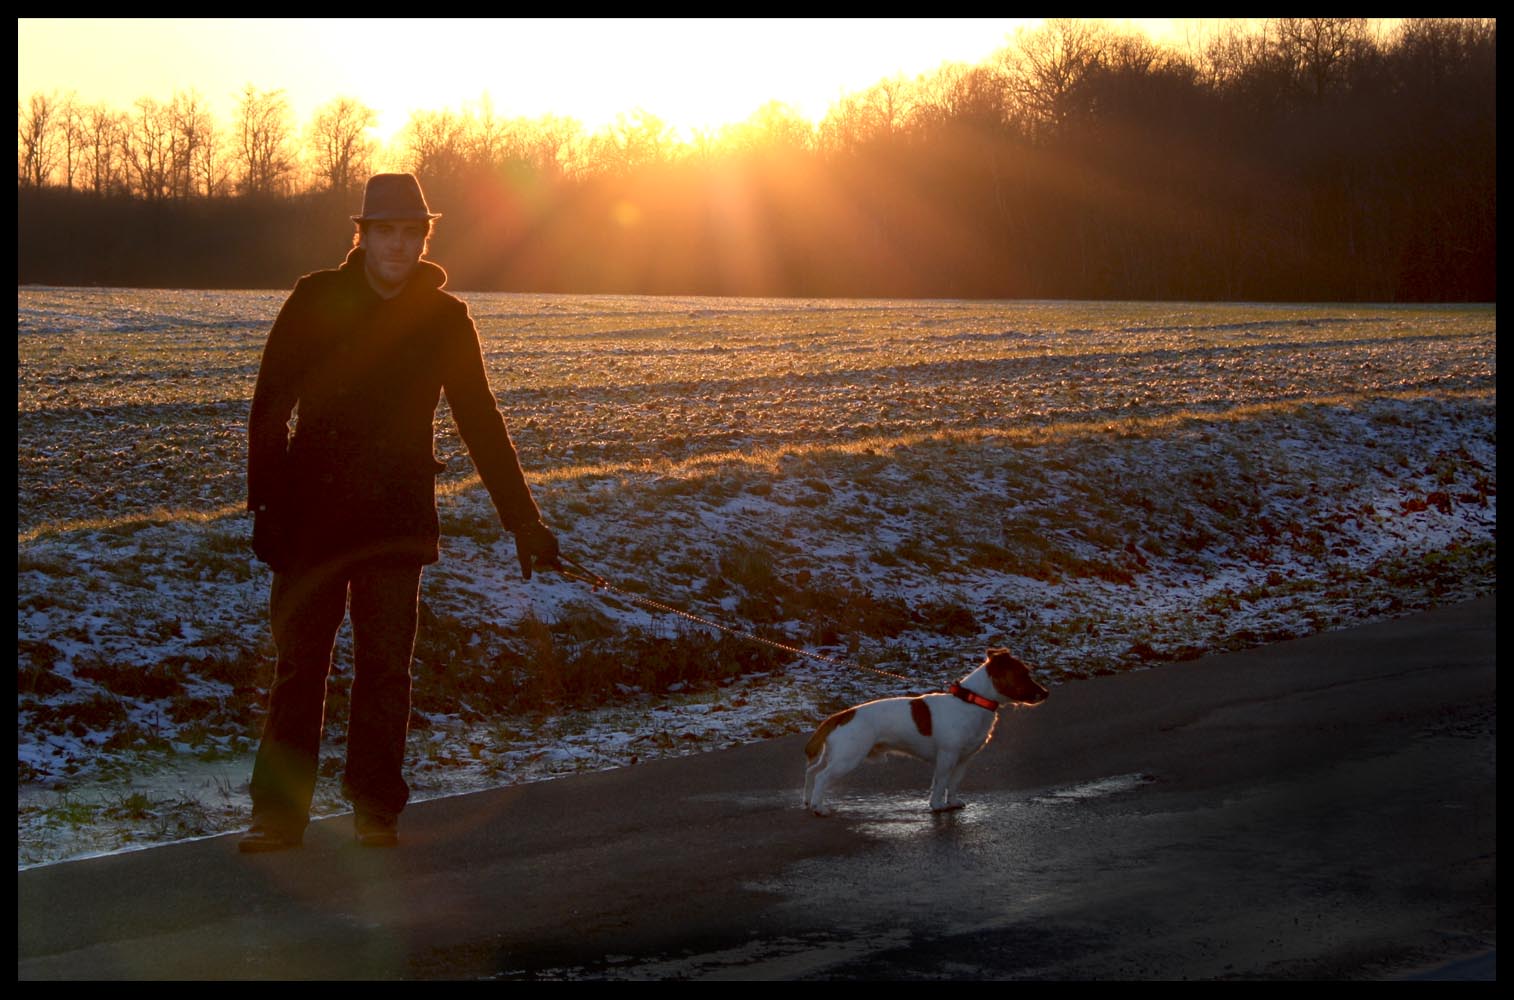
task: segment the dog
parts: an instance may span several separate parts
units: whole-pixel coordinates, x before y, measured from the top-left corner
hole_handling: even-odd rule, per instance
[[[1032,678],[1029,666],[1004,648],[989,648],[984,663],[944,693],[882,699],[849,708],[826,719],[806,745],[807,766],[803,805],[819,817],[833,813],[824,801],[831,784],[857,767],[867,757],[896,752],[935,763],[929,806],[934,813],[964,808],[965,804],[956,794],[969,762],[989,741],[1002,703],[1033,706],[1045,700],[1049,692]]]

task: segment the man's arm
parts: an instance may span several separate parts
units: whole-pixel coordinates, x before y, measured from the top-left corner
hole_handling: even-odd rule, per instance
[[[451,342],[452,349],[444,384],[444,390],[455,421],[473,462],[495,506],[504,528],[516,533],[540,522],[540,514],[527,484],[514,446],[487,379],[478,334],[464,307],[460,305],[462,316]]]
[[[248,510],[257,511],[277,502],[287,482],[289,419],[299,398],[301,373],[300,354],[301,346],[297,318],[303,304],[302,281],[284,304],[269,335],[262,357],[249,418],[248,461]]]
[[[514,534],[523,580],[530,580],[534,568],[560,568],[558,543],[552,532],[541,521],[539,511],[527,485],[517,454],[487,380],[478,334],[464,306],[460,306],[462,313],[444,387],[456,424],[505,528]]]

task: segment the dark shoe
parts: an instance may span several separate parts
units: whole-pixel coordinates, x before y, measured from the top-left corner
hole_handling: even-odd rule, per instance
[[[255,820],[247,832],[243,834],[238,843],[238,850],[242,853],[266,853],[287,850],[300,847],[302,843],[302,835],[284,828],[259,822]]]
[[[388,848],[397,846],[398,841],[397,830],[397,818],[367,813],[354,813],[355,839],[361,847]]]

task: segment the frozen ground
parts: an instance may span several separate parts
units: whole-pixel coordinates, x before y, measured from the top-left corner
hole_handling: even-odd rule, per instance
[[[1020,650],[1053,683],[1362,623],[1496,589],[1496,311],[1492,308],[745,300],[469,295],[494,380],[543,509],[570,554],[626,589],[912,680],[776,656],[554,576],[524,585],[448,419],[439,420],[445,556],[426,574],[410,760],[417,798],[597,769],[808,729],[827,713],[856,700],[944,686],[995,643]],[[272,661],[263,611],[269,577],[246,553],[249,524],[241,512],[245,418],[263,335],[283,296],[270,293],[24,289],[18,295],[18,866],[232,829],[246,821],[245,784]],[[334,813],[351,642],[339,643],[318,809]]]

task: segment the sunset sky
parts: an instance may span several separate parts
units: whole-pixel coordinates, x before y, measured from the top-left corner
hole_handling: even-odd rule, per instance
[[[415,110],[462,109],[488,94],[497,115],[534,117],[549,113],[576,118],[593,131],[621,114],[643,108],[684,131],[741,121],[767,101],[784,101],[816,121],[838,97],[899,73],[912,77],[950,61],[977,62],[1004,45],[1018,28],[1034,28],[1042,19],[997,19],[405,20],[18,20],[18,95],[73,92],[86,104],[102,101],[124,108],[145,95],[165,102],[177,90],[197,89],[223,120],[229,120],[240,91],[249,83],[261,90],[284,89],[297,122],[307,122],[315,108],[337,96],[353,96],[380,111],[379,138],[389,139]],[[1163,39],[1202,28],[1196,20],[1119,19]]]

